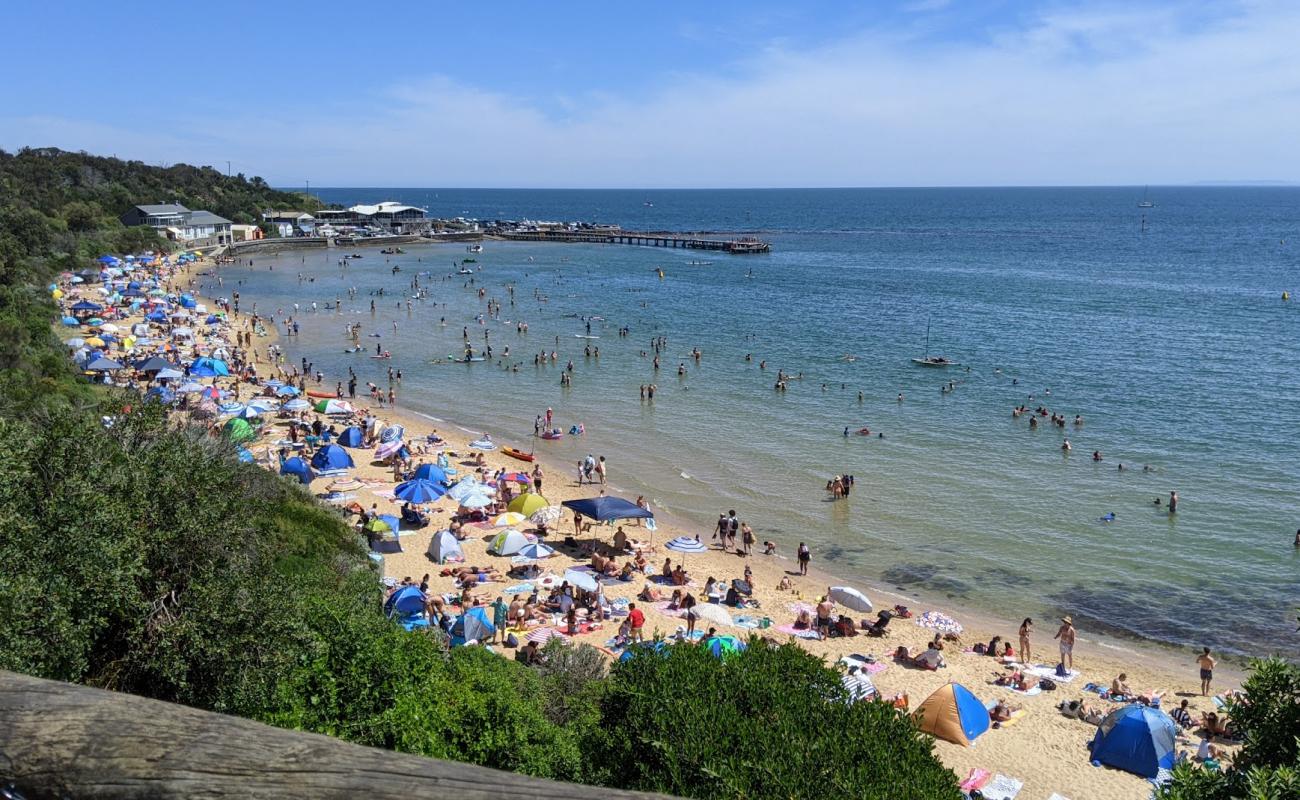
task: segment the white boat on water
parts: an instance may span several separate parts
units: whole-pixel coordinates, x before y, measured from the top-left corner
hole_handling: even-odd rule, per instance
[[[475,244],[467,247],[467,251],[473,253],[479,253],[483,252],[483,246],[480,244]]]
[[[931,356],[929,353],[930,331],[930,321],[927,319],[926,349],[924,357],[920,358],[912,358],[911,361],[915,364],[928,367],[942,367],[959,366],[959,363],[942,356]]]
[[[1143,199],[1136,204],[1140,208],[1153,208],[1155,204],[1148,198],[1149,190],[1149,186],[1144,187]]]

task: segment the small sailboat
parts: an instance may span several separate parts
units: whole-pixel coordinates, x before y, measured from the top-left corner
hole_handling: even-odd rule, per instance
[[[953,361],[942,356],[931,356],[929,353],[930,331],[930,320],[927,318],[926,350],[923,358],[911,358],[913,363],[921,366],[934,367],[942,367],[957,366],[958,362]]]
[[[1136,204],[1140,208],[1153,208],[1155,204],[1153,201],[1149,200],[1149,186],[1144,187],[1143,199]]]

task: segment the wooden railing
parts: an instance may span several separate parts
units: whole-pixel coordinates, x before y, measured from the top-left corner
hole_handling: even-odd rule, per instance
[[[356,745],[319,735],[281,729],[242,719],[134,696],[0,671],[0,789],[10,782],[28,799],[45,798],[349,798],[419,800],[522,800],[566,798],[651,798],[660,796],[554,782],[466,764],[437,760]]]

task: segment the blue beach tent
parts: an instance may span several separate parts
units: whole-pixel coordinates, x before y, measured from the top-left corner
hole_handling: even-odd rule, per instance
[[[338,444],[350,448],[362,448],[364,440],[364,435],[360,428],[352,426],[344,430],[338,437]]]
[[[615,496],[602,496],[598,497],[565,501],[561,504],[587,518],[602,522],[610,520],[640,518],[653,518],[653,513],[638,506],[634,503]]]
[[[311,458],[311,464],[316,470],[329,471],[347,469],[354,466],[353,460],[346,450],[336,444],[329,444],[320,448]]]
[[[286,460],[281,466],[280,471],[280,475],[291,475],[296,477],[304,484],[308,484],[313,480],[315,476],[311,468],[306,461],[299,457],[295,456]]]
[[[462,645],[471,640],[476,640],[480,642],[490,639],[496,630],[486,608],[480,606],[471,608],[464,613],[453,626],[451,633],[453,645]]]
[[[1161,769],[1172,769],[1175,761],[1175,740],[1178,728],[1169,716],[1158,709],[1138,704],[1132,704],[1111,712],[1101,723],[1090,745],[1093,761],[1149,778],[1155,779]]]
[[[201,357],[194,360],[191,364],[189,370],[191,376],[198,377],[222,377],[229,376],[229,370],[225,361],[218,359],[207,357]]]

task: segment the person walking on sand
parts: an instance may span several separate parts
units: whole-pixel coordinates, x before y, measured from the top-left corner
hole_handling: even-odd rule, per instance
[[[643,640],[643,629],[645,621],[644,613],[638,608],[635,603],[630,603],[628,617],[630,636],[631,641],[635,642],[639,642]]]
[[[606,459],[603,455],[598,458],[595,468],[595,472],[599,479],[600,484],[604,487],[607,483],[607,476]]]
[[[811,557],[809,549],[805,543],[800,542],[797,551],[797,557],[799,564],[800,574],[806,576],[808,571],[809,562]]]
[[[1032,631],[1033,623],[1032,618],[1025,618],[1022,623],[1019,629],[1019,642],[1021,659],[1021,663],[1026,664],[1032,664],[1030,635]]]
[[[1073,670],[1072,652],[1077,632],[1073,625],[1072,617],[1068,615],[1062,618],[1062,624],[1053,638],[1059,640],[1061,662],[1067,670]]]
[[[1213,674],[1213,670],[1216,664],[1216,660],[1211,655],[1211,649],[1205,646],[1202,653],[1197,659],[1201,685],[1201,692],[1203,696],[1209,695]]]
[[[498,596],[491,605],[495,630],[493,634],[492,643],[497,643],[499,636],[503,635],[507,624],[509,607],[503,600],[503,596]]]

